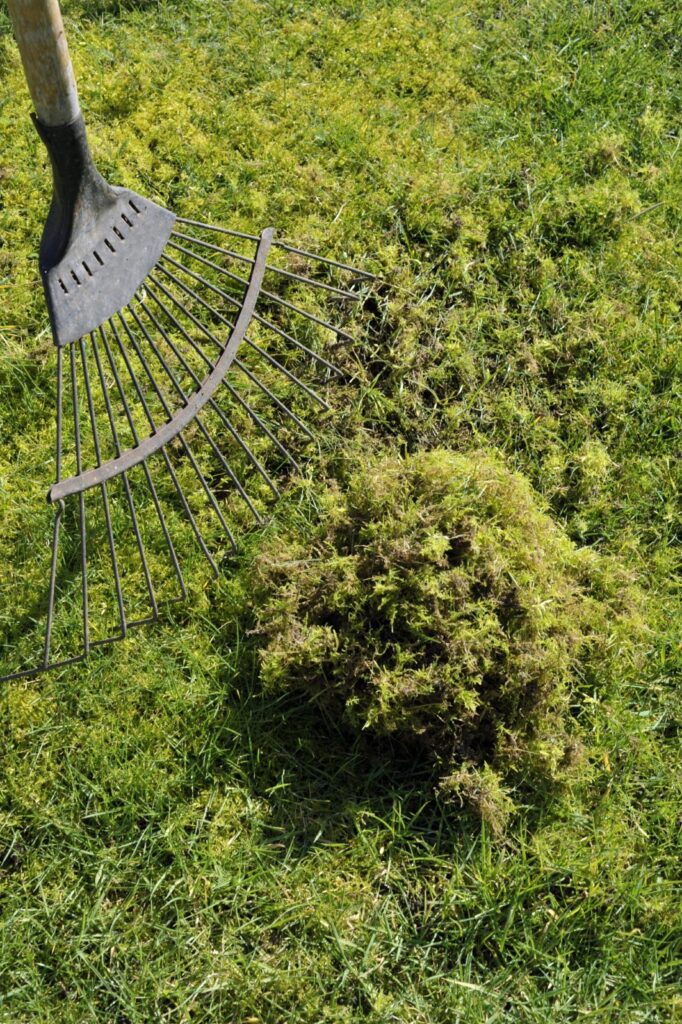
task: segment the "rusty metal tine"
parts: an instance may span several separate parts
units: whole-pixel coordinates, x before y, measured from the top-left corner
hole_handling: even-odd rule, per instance
[[[228,381],[224,381],[225,386],[234,399],[241,405],[261,430],[270,440],[282,455],[294,468],[297,472],[301,471],[298,463],[288,450],[252,408],[238,393],[235,389]]]
[[[208,367],[212,367],[213,363],[200,346],[182,326],[177,319],[158,298],[148,286],[147,290],[177,329],[181,330],[187,341]],[[173,301],[204,334],[216,343],[222,352],[225,348],[200,321],[159,281],[150,273],[149,280],[162,290],[166,297]]]
[[[160,450],[170,476],[196,538],[202,550],[213,570],[215,575],[219,577],[219,569],[201,533],[165,447]],[[145,356],[140,347],[121,311],[119,317],[154,389],[162,404],[169,420],[172,414],[166,399],[162,392]],[[127,306],[131,313],[137,319],[136,314],[132,307]],[[181,438],[181,443],[185,446],[184,438]]]
[[[220,576],[220,571],[200,531],[186,497],[180,484],[167,452],[163,448],[163,456],[170,475],[196,538],[216,577]],[[181,442],[186,451],[185,440],[181,436]]]
[[[284,277],[355,301],[359,300],[359,295],[342,288],[312,279],[300,274],[268,264],[266,271],[279,274]],[[219,246],[214,245],[194,236],[173,230],[171,236],[195,243],[211,251],[228,256],[240,262],[252,265],[256,262],[253,258]]]
[[[261,288],[260,294],[283,307],[315,323],[347,341],[352,341],[353,337],[343,330],[271,292]],[[229,271],[212,261],[207,259],[169,239],[167,245],[178,250],[232,280],[243,285],[248,285],[247,280]]]
[[[289,343],[309,356],[318,363],[339,376],[343,376],[343,372],[333,364],[255,311],[252,319],[257,321]],[[233,305],[239,308],[239,302],[232,296],[222,290],[194,271],[175,260],[174,258],[164,254],[162,260],[169,262],[218,295]]]
[[[158,606],[153,586],[139,526],[134,502],[127,474],[124,470],[121,474],[127,502],[131,515],[131,520],[142,565],[154,620],[158,619]],[[92,332],[91,337],[100,383],[103,393],[115,451],[117,456],[121,455],[121,450],[107,383],[105,377],[95,333]],[[105,337],[103,327],[99,327],[99,331],[103,341]]]
[[[253,466],[272,491],[275,497],[279,497],[279,491],[246,442],[214,399],[210,399],[209,404],[219,417],[232,437],[242,449]],[[139,317],[134,307],[130,306],[131,311],[137,323],[164,370],[181,397],[186,401],[186,395],[152,337]],[[191,373],[182,356],[153,313],[142,300],[138,300],[142,308],[169,345],[176,356],[185,367],[187,372]]]
[[[104,481],[100,486],[105,517],[106,527],[119,613],[121,638],[126,636],[127,625],[114,539],[107,488]],[[101,452],[95,412],[84,339],[82,337],[79,342],[83,373],[97,466],[101,465]]]
[[[108,322],[122,357],[138,398],[141,404],[148,422],[153,432],[157,429],[155,421],[143,391],[140,385],[125,348],[122,343],[115,320],[111,318]],[[127,400],[123,395],[123,391],[119,388],[126,413],[136,446],[139,440]]]
[[[207,287],[239,310],[240,304],[236,298],[210,282],[199,274],[178,261],[173,257],[165,253],[161,259],[168,262],[193,278],[193,279]]]
[[[334,267],[338,269],[350,272],[356,275],[369,280],[375,280],[376,276],[368,272],[340,262],[307,251],[280,241],[274,240],[272,244],[287,251]],[[230,236],[252,241],[258,241],[258,236],[182,217],[177,217],[176,222],[213,231]]]
[[[172,539],[166,523],[153,479],[147,461],[141,463],[173,565],[183,598],[187,593],[183,576]],[[115,322],[111,318],[108,322],[111,328],[136,392],[154,432],[156,427],[131,363],[123,345]],[[122,382],[105,333],[102,335],[108,358],[133,436],[135,444],[139,444],[139,438],[135,427],[134,420],[123,387]]]
[[[132,436],[134,446],[139,446],[139,437],[118,370],[104,326],[102,324],[99,329],[101,338],[104,345],[108,361],[114,380]]]
[[[293,383],[299,387],[326,410],[330,408],[326,401],[277,360],[245,335],[244,340]],[[174,274],[159,263],[157,267],[186,293],[196,300],[209,312],[231,329],[235,325],[191,288],[183,282]],[[211,340],[222,349],[222,344],[215,336],[210,335]]]
[[[267,329],[271,331],[307,355],[314,361],[323,366],[334,373],[339,377],[343,377],[344,373],[341,369],[298,340],[271,321],[257,313],[254,313],[254,319]]]
[[[87,531],[85,509],[85,497],[83,491],[79,495],[79,521],[80,535],[83,620],[83,648],[84,654],[88,655],[90,646],[89,635],[88,582],[87,569]],[[77,369],[74,345],[70,345],[70,356],[71,383],[72,393],[72,404],[76,466],[76,470],[79,475],[82,469],[79,404],[77,377]]]
[[[250,447],[237,430],[226,415],[223,409],[212,399],[210,405],[235,441],[244,452],[251,464],[269,488],[275,498],[280,498],[280,492],[276,485]]]
[[[280,408],[282,412],[295,422],[306,435],[312,439],[313,435],[307,426],[248,368],[239,359],[235,357],[234,363]],[[327,411],[330,407],[328,403],[276,360],[245,335],[244,340],[278,369],[289,379],[321,404]],[[211,313],[222,321],[228,328],[233,328],[234,324],[208,303],[191,288],[185,284],[175,275],[159,264],[158,268],[188,294],[197,300]],[[222,348],[221,344],[217,338],[210,336],[213,342]]]
[[[147,342],[160,362],[165,372],[176,391],[185,404],[188,400],[188,396],[167,361],[163,356],[158,346],[140,318],[132,303],[129,308],[138,326],[143,333]],[[170,339],[165,339],[185,370],[196,382],[198,379]],[[138,299],[141,308],[147,315],[156,329],[163,335],[163,330],[152,312],[146,305],[144,300]]]
[[[287,460],[300,473],[300,468],[297,462],[252,408],[236,391],[228,381],[224,378],[223,383],[235,399],[246,411]],[[154,292],[148,284],[147,290],[166,315],[191,343],[196,348],[196,343],[192,341],[186,330],[182,326],[177,319],[167,308]],[[151,274],[150,278],[181,308],[185,310],[181,303],[169,293]],[[201,327],[200,322],[190,313],[186,314]],[[196,383],[201,384],[195,374]],[[204,353],[202,358],[207,359]],[[209,359],[207,364],[212,365]]]

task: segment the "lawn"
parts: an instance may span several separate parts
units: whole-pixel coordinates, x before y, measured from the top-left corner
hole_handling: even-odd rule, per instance
[[[243,531],[242,550],[210,588],[194,555],[190,604],[83,665],[2,686],[0,702],[0,1021],[15,1024],[214,1022],[230,1024],[454,1024],[682,1021],[682,820],[680,536],[682,136],[682,14],[664,0],[498,2],[250,0],[67,0],[63,10],[94,154],[104,175],[188,215],[254,233],[272,222],[287,239],[376,272],[380,283],[350,321],[357,341],[342,358],[354,374],[326,391],[331,406],[302,480],[291,479],[265,527]],[[631,595],[638,635],[609,637],[607,670],[594,665],[569,693],[567,715],[581,755],[560,780],[513,773],[503,780],[511,810],[500,827],[467,800],[447,800],[432,765],[407,745],[326,714],[300,690],[263,685],[263,635],[250,595],[261,552],[291,530],[304,548],[328,502],[374,459],[416,456],[445,448],[462,461],[479,451],[515,475],[567,549],[599,560]],[[0,675],[36,642],[28,621],[42,578],[35,557],[51,527],[43,497],[53,478],[54,357],[37,270],[37,246],[49,196],[48,162],[29,120],[30,106],[5,12],[0,33],[0,626],[9,640],[0,655]]]

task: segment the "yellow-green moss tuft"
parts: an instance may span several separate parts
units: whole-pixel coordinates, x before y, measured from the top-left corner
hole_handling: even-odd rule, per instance
[[[369,461],[352,476],[346,489],[328,491],[312,546],[305,546],[295,533],[276,536],[255,559],[250,587],[260,637],[262,685],[271,690],[301,689],[356,728],[415,742],[440,767],[443,791],[461,795],[497,828],[510,808],[502,783],[525,773],[555,780],[566,772],[576,745],[570,705],[582,674],[597,652],[603,668],[621,610],[618,584],[591,553],[581,553],[542,509],[528,482],[489,453],[457,454],[441,449],[408,457],[387,456]]]

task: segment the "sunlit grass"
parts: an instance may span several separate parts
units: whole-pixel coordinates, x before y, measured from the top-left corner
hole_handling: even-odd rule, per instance
[[[358,315],[358,343],[335,354],[357,380],[330,389],[336,433],[323,423],[305,500],[282,519],[315,519],[316,500],[359,450],[490,449],[528,478],[571,541],[609,554],[644,593],[649,633],[640,669],[585,692],[570,710],[585,750],[583,769],[565,787],[514,794],[520,806],[502,838],[433,794],[437,779],[405,751],[348,734],[297,694],[267,697],[259,686],[253,621],[233,598],[248,581],[261,533],[247,535],[244,554],[213,589],[204,588],[198,565],[192,601],[155,630],[141,631],[84,666],[3,688],[0,797],[0,1019],[10,1022],[324,1022],[664,1022],[682,1019],[680,885],[680,610],[671,583],[679,571],[680,305],[680,15],[670,3],[449,3],[172,2],[144,4],[73,0],[64,6],[93,150],[104,174],[190,215],[254,232],[273,222],[287,237],[380,273],[379,297]],[[37,272],[37,246],[49,196],[47,162],[34,128],[5,14],[0,15],[0,624],[10,643],[1,665],[40,644],[31,622],[50,530],[43,497],[53,478],[54,359]]]

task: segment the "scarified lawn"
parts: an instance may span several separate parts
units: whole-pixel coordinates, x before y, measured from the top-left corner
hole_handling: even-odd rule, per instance
[[[401,2],[169,1],[154,3],[72,0],[63,5],[93,149],[104,175],[196,217],[251,232],[273,222],[290,239],[373,270],[383,282],[353,321],[358,343],[334,354],[356,380],[328,386],[333,415],[323,419],[304,483],[292,481],[273,523],[243,536],[243,551],[216,585],[206,589],[198,556],[189,561],[194,600],[155,627],[78,667],[3,687],[0,704],[0,1021],[143,1024],[154,1021],[286,1023],[661,1022],[682,1020],[680,675],[682,647],[679,595],[682,259],[680,255],[682,15],[669,2]],[[258,676],[263,634],[246,599],[263,567],[257,552],[283,532],[305,548],[332,491],[373,460],[446,447],[460,465],[475,451],[527,479],[541,513],[574,549],[592,549],[632,591],[639,627],[629,646],[614,629],[607,672],[594,665],[568,693],[566,711],[581,752],[572,771],[553,783],[522,772],[502,778],[513,808],[505,829],[495,834],[468,803],[436,793],[440,773],[397,738],[354,729],[296,689],[264,689]],[[48,195],[46,159],[33,127],[5,12],[0,17],[0,523],[0,675],[35,641],[30,625],[40,575],[32,553],[44,551],[51,523],[43,498],[53,476],[54,359],[35,261]]]

